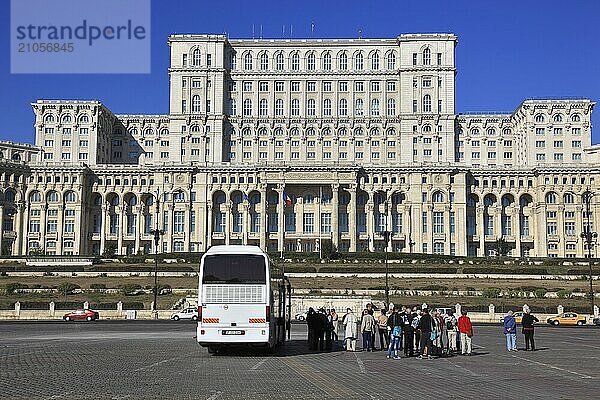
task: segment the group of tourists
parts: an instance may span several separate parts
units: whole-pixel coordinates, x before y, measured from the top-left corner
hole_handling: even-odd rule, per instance
[[[344,332],[344,347],[346,351],[356,351],[357,340],[362,339],[362,349],[369,352],[378,350],[383,351],[387,350],[387,358],[416,357],[423,359],[459,354],[468,356],[472,355],[473,326],[466,310],[462,310],[458,318],[451,309],[433,309],[390,305],[377,311],[370,302],[358,317],[349,307],[340,322],[335,309],[326,310],[322,308],[317,311],[310,307],[307,317],[309,348],[313,350],[332,350],[332,344],[337,342],[338,321]],[[516,351],[517,323],[511,310],[503,320],[507,351]],[[522,321],[522,331],[525,336],[526,350],[535,350],[534,337],[534,324],[540,321],[526,309]],[[375,345],[379,342],[379,348]]]

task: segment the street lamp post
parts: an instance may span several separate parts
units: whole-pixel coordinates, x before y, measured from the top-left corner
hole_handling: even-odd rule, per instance
[[[384,256],[385,264],[385,292],[386,304],[388,307],[390,303],[389,298],[389,284],[388,261],[388,247],[390,239],[392,233],[389,229],[388,222],[388,204],[386,200],[385,205],[385,229],[379,233],[384,237],[384,250],[385,258]]]
[[[155,228],[149,232],[153,235],[155,248],[154,262],[155,266],[154,271],[154,285],[153,290],[154,298],[152,310],[154,319],[158,319],[157,295],[158,293],[157,279],[158,265],[158,258],[160,238],[164,233],[164,231],[159,229],[159,225],[158,221],[159,217],[159,201],[158,188],[153,196],[156,201],[156,215]]]
[[[588,258],[589,270],[589,279],[590,291],[589,291],[591,307],[591,315],[594,315],[595,296],[593,288],[592,251],[593,240],[595,240],[598,236],[598,232],[592,232],[591,221],[590,219],[591,215],[591,201],[595,194],[588,190],[582,194],[582,199],[585,205],[586,215],[586,222],[583,231],[580,236],[583,238],[587,245]]]

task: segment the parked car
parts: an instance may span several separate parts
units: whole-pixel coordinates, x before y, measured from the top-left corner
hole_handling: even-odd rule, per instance
[[[557,326],[562,324],[563,325],[584,325],[586,322],[586,317],[573,312],[564,312],[554,317],[547,318],[547,323]]]
[[[518,311],[513,313],[513,316],[515,319],[516,324],[521,324],[523,315],[525,313],[522,311]],[[499,318],[500,323],[504,323],[505,314]]]
[[[79,309],[72,312],[67,313],[62,317],[66,321],[94,321],[99,319],[99,312],[88,309]]]
[[[171,315],[171,319],[177,321],[181,319],[191,320],[196,321],[198,320],[198,312],[197,308],[192,308],[188,307],[188,308],[183,309],[180,311]]]
[[[295,315],[294,319],[298,321],[305,321],[307,316],[307,312],[303,312],[305,313],[299,313]]]
[[[597,317],[593,319],[593,324],[596,325],[600,326],[600,317]]]

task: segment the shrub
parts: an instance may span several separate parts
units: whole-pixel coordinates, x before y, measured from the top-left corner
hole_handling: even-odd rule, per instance
[[[5,291],[7,295],[12,295],[18,293],[23,289],[28,289],[28,285],[18,282],[10,282],[12,283],[8,283],[5,287]]]
[[[123,302],[123,310],[143,310],[144,308],[144,303],[142,302]]]
[[[92,283],[94,284],[90,284],[90,289],[95,290],[102,290],[106,289],[106,285],[104,284],[96,283]]]
[[[573,293],[569,290],[565,289],[561,289],[557,291],[557,294],[558,298],[562,299],[566,299],[571,298],[572,294]]]
[[[67,295],[72,294],[74,290],[79,289],[80,289],[80,286],[76,284],[69,282],[63,282],[58,285],[57,289],[59,293],[66,296]]]
[[[535,288],[534,294],[536,298],[544,298],[547,292],[547,289],[543,288],[537,288],[536,290]]]
[[[482,290],[483,297],[488,298],[496,298],[500,297],[501,292],[501,288],[491,287],[490,288],[486,288]]]
[[[83,302],[80,302],[68,301],[66,302],[55,302],[55,309],[58,310],[70,310],[81,309],[83,306]]]
[[[137,284],[126,284],[124,285],[120,285],[119,288],[120,291],[123,295],[128,296],[139,294],[139,292],[142,288],[141,285]]]

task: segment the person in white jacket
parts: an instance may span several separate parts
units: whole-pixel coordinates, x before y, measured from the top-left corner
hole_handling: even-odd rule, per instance
[[[357,329],[357,319],[352,310],[348,307],[346,315],[343,318],[343,324],[345,333],[346,351],[356,351]]]

